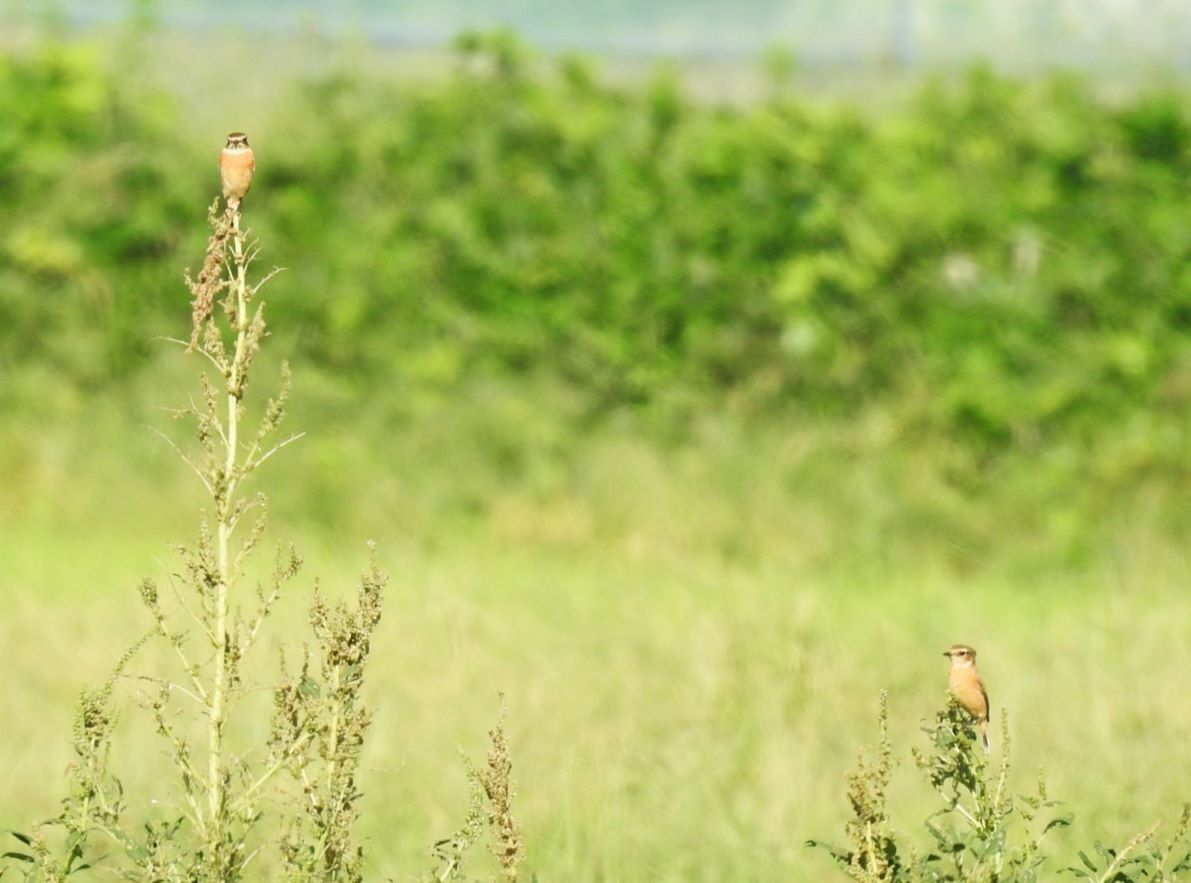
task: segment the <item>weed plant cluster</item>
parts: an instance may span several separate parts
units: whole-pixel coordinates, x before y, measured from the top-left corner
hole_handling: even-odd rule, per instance
[[[303,567],[294,547],[278,547],[270,576],[250,593],[248,562],[258,550],[268,527],[266,496],[245,492],[260,467],[301,436],[278,437],[289,397],[289,368],[283,361],[281,391],[251,411],[258,414],[255,431],[247,433],[248,391],[267,332],[262,289],[278,270],[250,282],[249,269],[260,255],[260,244],[242,226],[238,200],[221,210],[218,200],[209,210],[210,235],[202,268],[185,278],[193,299],[190,340],[172,340],[204,363],[197,396],[174,415],[193,424],[198,450],[188,452],[162,433],[205,490],[208,503],[193,544],[177,547],[180,563],[164,587],[146,577],[139,590],[151,624],[100,686],[84,689],[77,705],[67,793],[60,814],[27,832],[9,831],[19,846],[0,855],[0,878],[11,876],[35,883],[57,883],[80,875],[159,883],[225,883],[263,879],[332,883],[358,883],[364,879],[364,852],[352,832],[358,817],[360,755],[373,717],[361,696],[387,579],[373,560],[350,601],[328,602],[317,589],[309,607],[310,641],[281,652],[280,670],[272,687],[262,687],[260,647],[271,617]],[[463,880],[465,855],[490,826],[501,881],[515,883],[523,853],[520,830],[512,814],[511,762],[501,716],[485,768],[467,767],[474,794],[463,832],[439,844],[429,881]],[[121,708],[136,696],[150,713],[140,719],[159,736],[175,775],[159,799],[127,794],[110,764]],[[264,689],[272,693],[272,715],[263,746],[234,739],[229,724],[253,714],[250,697]],[[173,670],[134,673],[140,648],[155,639],[172,650]]]
[[[827,849],[845,875],[860,883],[1031,883],[1055,879],[1056,873],[1093,883],[1175,883],[1191,871],[1191,804],[1185,805],[1172,831],[1158,838],[1159,821],[1119,848],[1096,842],[1092,854],[1078,850],[1080,865],[1059,870],[1043,842],[1052,831],[1073,825],[1074,815],[1050,797],[1041,771],[1034,794],[1013,794],[1009,781],[1011,755],[1007,717],[1002,718],[1001,758],[995,770],[980,749],[971,719],[953,696],[923,729],[927,739],[926,749],[913,749],[914,763],[938,796],[941,806],[923,822],[927,837],[915,839],[889,817],[887,798],[896,763],[888,732],[886,701],[883,693],[880,714],[880,742],[874,758],[862,754],[856,770],[848,776],[848,799],[853,813],[846,826],[847,847],[809,841],[809,846]]]

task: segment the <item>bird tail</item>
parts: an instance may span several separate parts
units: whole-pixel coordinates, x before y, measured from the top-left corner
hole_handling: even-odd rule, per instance
[[[981,721],[979,727],[984,751],[987,755],[991,753],[991,745],[987,730],[987,721]]]

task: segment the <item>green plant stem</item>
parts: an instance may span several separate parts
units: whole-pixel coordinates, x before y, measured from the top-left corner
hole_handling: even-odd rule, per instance
[[[213,626],[215,658],[209,725],[208,809],[210,822],[208,838],[216,849],[222,838],[225,816],[223,727],[227,697],[227,624],[229,587],[232,577],[230,565],[230,540],[234,527],[233,507],[237,463],[239,406],[242,395],[242,376],[246,357],[247,313],[246,272],[240,227],[240,213],[237,207],[233,214],[233,233],[232,242],[236,268],[233,290],[236,305],[235,314],[236,343],[227,378],[227,422],[225,438],[226,453],[222,486],[215,489],[218,518],[217,539],[218,582],[216,589]]]
[[[1098,880],[1097,883],[1109,883],[1117,878],[1117,873],[1128,857],[1132,853],[1141,845],[1151,839],[1158,829],[1160,822],[1155,822],[1151,827],[1139,833],[1126,844],[1116,855],[1114,859]]]
[[[329,797],[333,800],[335,791],[336,759],[339,746],[339,729],[341,708],[337,704],[332,706],[333,710],[331,715],[327,767],[327,784]],[[337,703],[339,698],[340,682],[340,668],[337,664],[332,673],[331,695]]]
[[[292,756],[304,749],[309,740],[309,734],[304,734],[291,746],[289,754],[283,756],[274,761],[265,771],[240,794],[233,808],[232,815],[250,806],[251,801],[270,780],[276,774],[288,763],[292,761]]]

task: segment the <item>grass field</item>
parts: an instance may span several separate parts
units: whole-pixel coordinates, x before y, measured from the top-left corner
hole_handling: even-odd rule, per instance
[[[1057,842],[1123,841],[1159,817],[1171,818],[1188,792],[1177,771],[1191,765],[1191,713],[1176,675],[1191,666],[1186,556],[1121,526],[1116,541],[1079,567],[1022,573],[993,559],[963,573],[920,548],[881,559],[869,548],[859,557],[841,541],[831,557],[812,556],[814,518],[764,489],[763,470],[741,468],[736,500],[691,469],[692,456],[649,459],[628,440],[602,440],[572,476],[572,495],[556,495],[547,506],[511,496],[469,522],[438,518],[403,531],[419,501],[395,506],[391,519],[375,513],[368,535],[315,523],[285,502],[305,481],[303,470],[281,460],[264,483],[280,487],[277,521],[295,520],[311,566],[332,593],[365,563],[363,539],[375,538],[392,579],[367,692],[378,714],[364,761],[362,834],[377,878],[408,879],[428,866],[427,848],[461,821],[467,794],[457,748],[479,757],[502,690],[507,698],[515,778],[531,868],[545,880],[821,880],[828,875],[827,859],[802,845],[809,836],[832,838],[844,820],[843,778],[860,745],[874,741],[878,692],[889,690],[892,735],[902,761],[893,796],[894,820],[921,819],[928,807],[926,787],[909,758],[921,722],[941,704],[945,679],[941,650],[956,640],[977,646],[995,707],[1008,709],[1021,791],[1045,768],[1053,795],[1069,801],[1078,823]],[[72,478],[80,492],[56,511],[7,518],[0,536],[7,714],[0,749],[6,759],[0,818],[11,828],[51,814],[65,764],[73,698],[83,683],[103,679],[115,658],[149,625],[134,592],[140,576],[172,568],[168,544],[187,538],[189,514],[141,493],[104,499],[94,470]],[[121,725],[116,766],[134,800],[169,800],[155,789],[167,761],[135,703]],[[276,633],[299,631],[305,580],[289,603]],[[625,482],[600,510],[590,489],[614,482],[618,471]],[[130,670],[153,670],[156,651],[146,650]],[[753,453],[737,439],[729,450],[743,462]],[[109,464],[108,478],[127,475],[127,464]],[[258,672],[269,673],[271,651],[263,648]],[[712,540],[746,535],[752,544]],[[146,454],[148,472],[165,466]]]

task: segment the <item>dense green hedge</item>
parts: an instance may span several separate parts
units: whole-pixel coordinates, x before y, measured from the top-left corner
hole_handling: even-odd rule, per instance
[[[588,418],[627,405],[664,405],[680,414],[730,403],[760,413],[792,411],[849,416],[881,409],[902,432],[943,432],[985,453],[1122,432],[1141,421],[1157,446],[1180,447],[1191,393],[1191,225],[1187,221],[1191,157],[1191,117],[1179,93],[1150,94],[1110,105],[1073,77],[1021,85],[982,70],[925,84],[909,104],[877,113],[817,105],[788,83],[765,101],[744,107],[708,106],[665,77],[634,88],[610,87],[585,63],[540,61],[507,38],[464,39],[455,73],[421,85],[344,73],[283,87],[276,118],[256,142],[261,161],[248,212],[272,257],[292,270],[276,288],[301,354],[349,383],[378,385],[398,399],[416,391],[447,392],[480,376],[543,376],[566,383]],[[204,209],[215,187],[211,157],[223,133],[194,145],[173,134],[171,102],[104,69],[78,47],[48,45],[0,60],[0,367],[13,378],[35,369],[81,385],[105,384],[139,369],[149,348],[141,323],[180,335],[181,269],[200,257]]]

